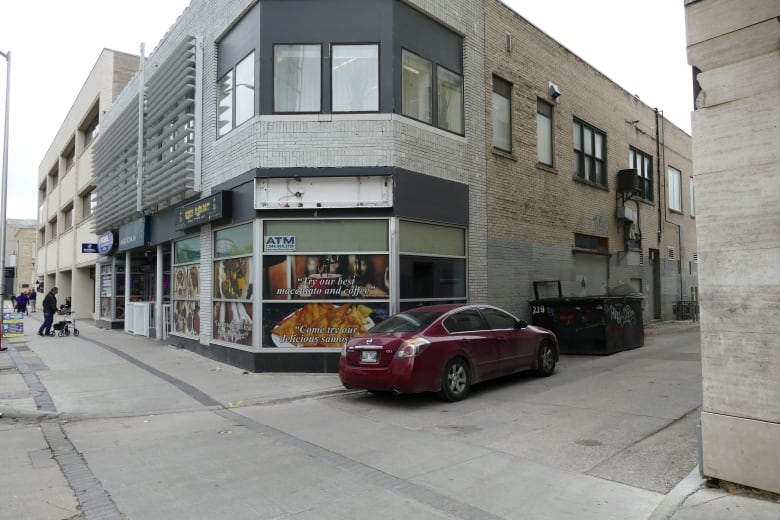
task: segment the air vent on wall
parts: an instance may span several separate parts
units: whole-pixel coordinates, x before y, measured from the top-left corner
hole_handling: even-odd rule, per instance
[[[676,256],[675,248],[670,246],[667,250],[667,259],[670,260],[675,260]]]
[[[511,52],[512,48],[512,37],[511,33],[507,32],[505,34],[505,48],[507,52]]]
[[[698,264],[698,252],[694,252],[693,255],[693,262],[694,264]]]

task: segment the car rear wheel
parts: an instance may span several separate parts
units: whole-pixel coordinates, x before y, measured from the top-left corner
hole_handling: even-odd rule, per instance
[[[445,366],[443,371],[440,395],[443,399],[452,402],[462,400],[468,393],[470,385],[470,370],[468,365],[463,358],[458,357],[450,360]]]
[[[538,352],[538,359],[537,374],[543,377],[547,377],[553,374],[556,365],[555,356],[552,344],[546,340],[541,342]]]

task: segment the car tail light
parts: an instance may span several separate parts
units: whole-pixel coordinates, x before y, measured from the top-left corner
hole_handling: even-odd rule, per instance
[[[416,357],[426,350],[430,343],[430,342],[420,337],[407,340],[402,343],[396,352],[395,357],[398,358],[407,358]]]

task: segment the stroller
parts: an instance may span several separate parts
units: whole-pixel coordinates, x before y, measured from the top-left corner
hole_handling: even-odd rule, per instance
[[[75,325],[75,320],[72,316],[73,312],[69,310],[69,308],[63,305],[58,313],[64,317],[60,320],[52,325],[52,335],[57,335],[61,337],[65,336],[69,336],[72,330],[74,336],[79,336],[79,331]]]

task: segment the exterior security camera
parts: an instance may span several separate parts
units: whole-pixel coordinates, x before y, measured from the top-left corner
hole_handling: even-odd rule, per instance
[[[559,87],[555,84],[551,82],[549,84],[549,94],[557,103],[561,93]]]

